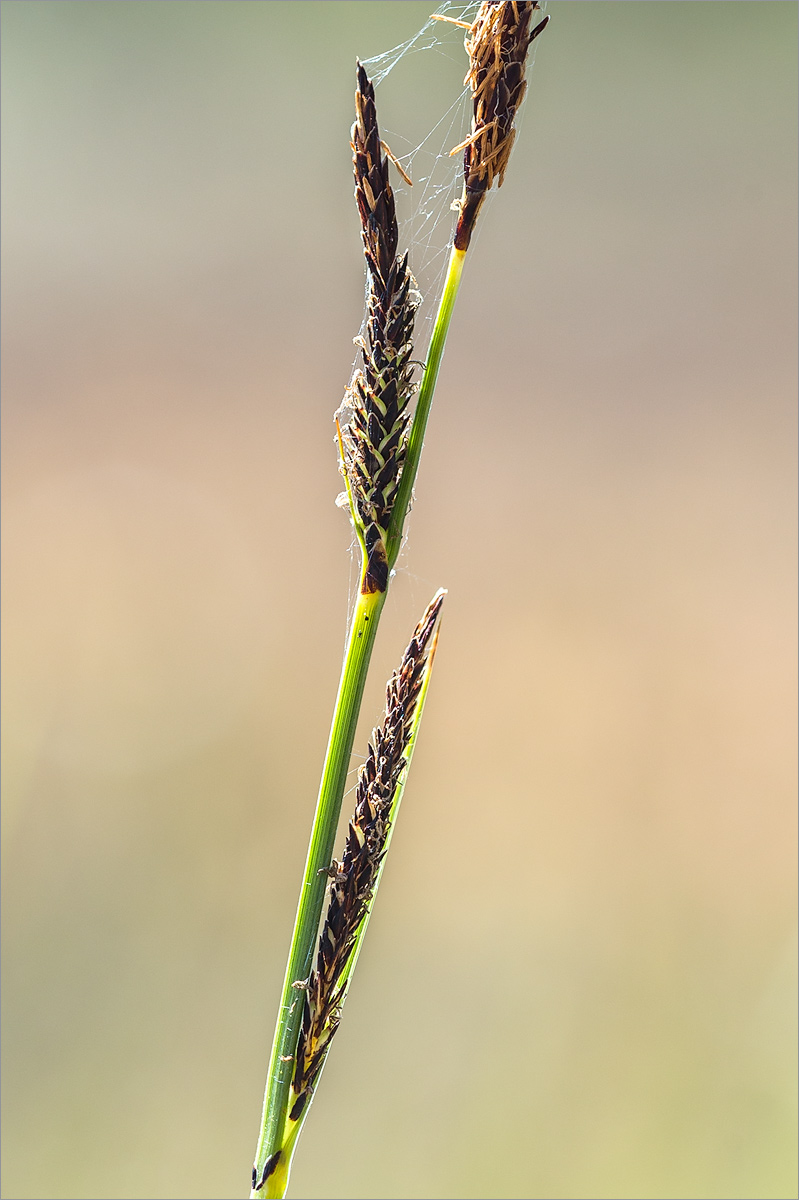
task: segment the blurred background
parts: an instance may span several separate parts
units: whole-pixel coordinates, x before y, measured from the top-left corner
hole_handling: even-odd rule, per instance
[[[509,172],[473,243],[433,410],[410,529],[379,638],[357,749],[382,711],[383,685],[434,589],[449,587],[436,671],[405,803],[361,966],[294,1166],[294,1197],[788,1197],[796,1194],[796,754],[796,5],[781,3],[553,3]],[[332,502],[340,489],[331,419],[349,380],[364,295],[349,146],[355,59],[390,49],[425,25],[428,3],[6,1],[3,5],[4,286],[3,309],[4,1195],[8,1197],[234,1197],[247,1195],[278,998],[340,665],[354,570],[347,518]],[[396,154],[421,142],[460,94],[465,62],[460,31],[438,27],[439,49],[405,56],[377,91],[381,127]],[[430,248],[413,234],[421,281],[450,236],[456,165]],[[449,117],[436,136],[444,155],[457,138]]]

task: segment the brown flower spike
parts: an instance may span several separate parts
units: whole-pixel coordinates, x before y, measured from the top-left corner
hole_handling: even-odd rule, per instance
[[[459,212],[454,244],[457,250],[466,251],[483,200],[496,179],[501,187],[515,137],[515,117],[526,91],[526,59],[529,46],[548,24],[549,16],[544,17],[530,33],[533,12],[541,8],[535,0],[484,0],[473,23],[466,28],[465,47],[469,57],[469,68],[464,83],[471,89],[473,100],[472,130],[468,138],[450,153],[464,152],[464,191],[458,206]]]
[[[354,503],[354,516],[365,545],[367,562],[362,588],[364,592],[386,591],[388,580],[385,540],[404,459],[409,415],[406,408],[414,392],[411,357],[414,318],[419,299],[414,280],[408,268],[408,255],[397,256],[398,230],[394,198],[389,179],[388,159],[379,135],[373,86],[360,62],[357,66],[356,119],[352,129],[353,166],[367,272],[368,292],[364,335],[355,340],[361,351],[362,366],[356,372],[347,393],[346,404],[353,412],[343,436],[344,464]]]
[[[341,863],[333,862],[328,909],[318,944],[317,961],[306,986],[302,1027],[298,1044],[288,1120],[298,1121],[314,1088],[339,1022],[339,1015],[347,987],[346,971],[359,929],[367,912],[387,844],[392,806],[407,757],[415,712],[428,662],[434,650],[436,625],[445,593],[440,591],[429,605],[415,631],[399,667],[387,685],[385,721],[374,733],[366,762],[360,772],[357,787],[355,812],[351,820]]]

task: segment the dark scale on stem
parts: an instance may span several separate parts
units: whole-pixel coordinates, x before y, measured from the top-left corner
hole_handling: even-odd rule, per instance
[[[388,157],[382,153],[372,84],[360,62],[357,67],[356,120],[351,130],[356,201],[360,217],[368,283],[368,293],[364,334],[356,342],[361,351],[361,363],[347,391],[346,404],[353,412],[344,434],[345,470],[348,477],[366,551],[366,568],[362,588],[365,593],[384,592],[389,582],[385,540],[404,460],[409,419],[407,407],[414,392],[412,353],[413,323],[419,300],[406,256],[397,257],[398,229],[394,198],[389,179]]]
[[[387,685],[385,721],[373,733],[372,743],[358,779],[355,812],[351,820],[342,860],[333,863],[328,907],[318,944],[316,965],[308,981],[292,1089],[291,1120],[298,1120],[317,1080],[338,1025],[347,985],[346,969],[355,946],[357,934],[367,912],[386,847],[392,806],[404,767],[416,709],[444,593],[440,591],[428,607],[407,648],[401,664]]]
[[[270,1176],[274,1173],[280,1161],[282,1155],[282,1151],[277,1151],[266,1160],[260,1179],[258,1182],[256,1190],[260,1190],[264,1185]]]

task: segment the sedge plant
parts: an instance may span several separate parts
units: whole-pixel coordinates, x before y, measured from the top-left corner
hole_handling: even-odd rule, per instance
[[[334,842],[371,653],[402,539],[451,318],[478,212],[494,182],[502,184],[515,135],[515,117],[526,90],[525,69],[529,46],[549,22],[546,16],[533,27],[536,0],[483,0],[472,23],[436,16],[463,27],[469,64],[465,82],[473,98],[471,133],[451,154],[463,152],[464,180],[447,273],[418,391],[413,378],[413,331],[419,298],[406,254],[398,253],[399,234],[388,163],[398,165],[380,136],[373,87],[362,64],[357,63],[356,117],[351,136],[356,195],[367,275],[367,300],[363,332],[356,340],[361,358],[342,407],[350,416],[336,426],[345,490],[339,500],[348,508],[361,556],[360,585],[352,616],[291,944],[268,1073],[261,1127],[252,1174],[252,1197],[284,1197],[293,1154],[334,1035],[362,943],[408,773],[432,669],[444,591],[440,590],[428,606],[387,688],[385,720],[374,732],[356,790],[356,804],[340,862],[333,858]]]

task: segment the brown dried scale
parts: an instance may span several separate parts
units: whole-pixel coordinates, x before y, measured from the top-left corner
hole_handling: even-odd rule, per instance
[[[414,280],[408,268],[408,255],[397,256],[398,230],[394,197],[389,180],[388,157],[384,154],[378,127],[373,87],[361,63],[357,64],[356,119],[351,131],[356,200],[361,222],[368,290],[364,333],[356,342],[361,352],[361,363],[347,391],[346,404],[353,412],[344,434],[345,468],[348,477],[368,559],[363,586],[365,592],[385,591],[388,581],[385,540],[404,459],[409,415],[407,407],[415,389],[413,384],[412,343],[414,318],[419,299]]]
[[[546,16],[530,31],[533,13],[541,7],[531,0],[484,0],[465,38],[465,47],[469,56],[469,68],[464,82],[471,89],[473,100],[473,116],[470,136],[451,152],[464,151],[464,190],[459,205],[460,213],[455,234],[455,247],[460,250],[467,250],[478,212],[495,179],[501,187],[515,137],[515,117],[526,91],[525,69],[529,44],[542,32],[549,20]]]
[[[339,1023],[339,1016],[347,984],[345,973],[361,923],[365,918],[387,842],[391,810],[406,758],[416,708],[432,644],[434,632],[445,592],[439,592],[426,610],[406,650],[401,664],[387,685],[385,721],[374,732],[366,761],[361,769],[357,786],[355,811],[350,823],[341,862],[333,863],[328,909],[319,939],[316,964],[306,987],[302,1027],[298,1044],[289,1113],[290,1120],[299,1119],[318,1076]]]

